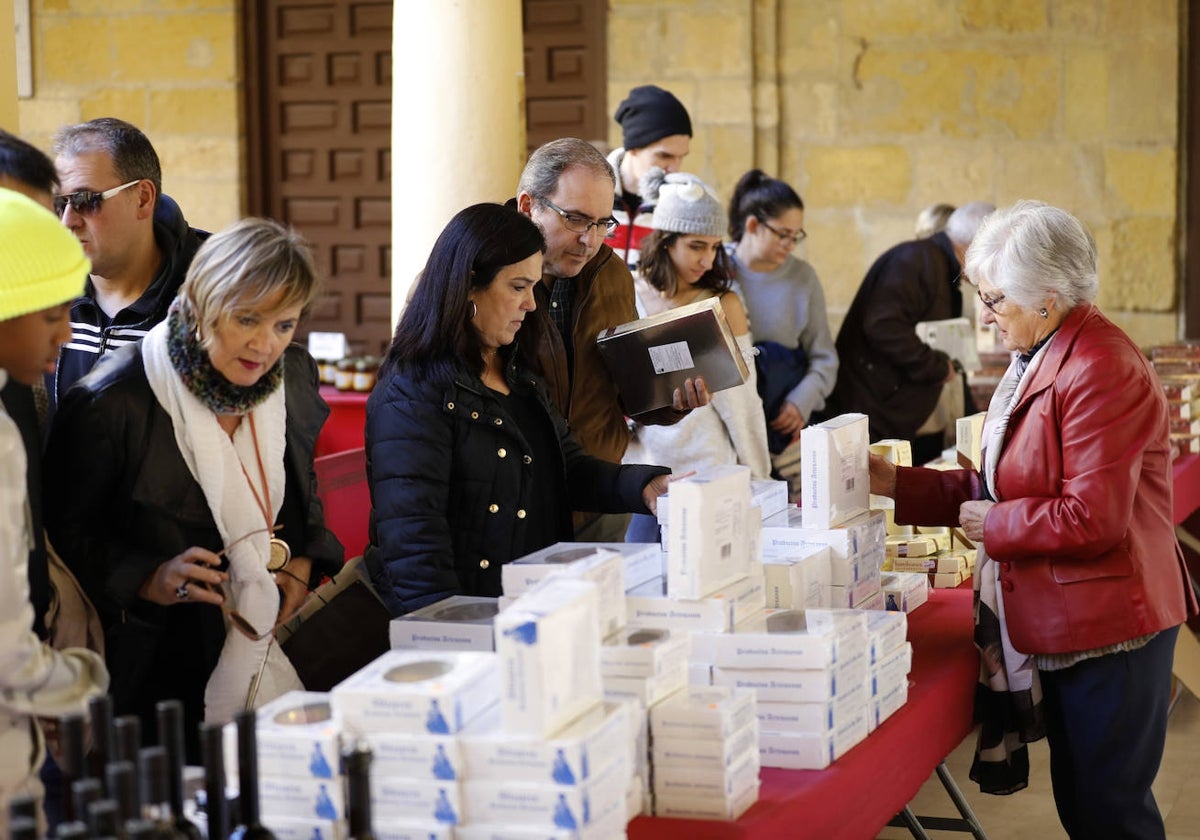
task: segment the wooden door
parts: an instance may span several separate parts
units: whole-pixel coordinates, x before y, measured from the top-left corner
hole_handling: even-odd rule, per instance
[[[392,3],[350,0],[317,3],[294,0],[254,0],[247,22],[247,89],[250,190],[250,211],[294,225],[313,245],[319,268],[328,279],[326,290],[306,328],[345,332],[355,353],[380,353],[390,339],[390,145],[392,61],[391,57]]]
[[[606,0],[523,0],[523,21],[525,54],[527,146],[530,151],[553,139],[570,136],[592,141],[603,141],[607,134],[608,118],[605,98],[606,76]]]

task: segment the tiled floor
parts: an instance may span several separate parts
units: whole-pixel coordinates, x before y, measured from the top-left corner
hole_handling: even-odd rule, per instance
[[[972,735],[946,759],[949,769],[974,810],[990,840],[1061,840],[1067,836],[1059,824],[1051,793],[1048,765],[1048,752],[1044,741],[1031,745],[1031,769],[1030,786],[1020,793],[1006,797],[983,795],[968,777],[976,737]],[[1155,797],[1164,816],[1168,840],[1200,840],[1200,700],[1184,691],[1171,714],[1164,759],[1154,786]],[[957,813],[935,774],[922,788],[911,805],[917,815],[955,817]],[[878,835],[878,840],[898,840],[912,836],[905,828],[889,827]],[[932,838],[969,838],[970,834],[930,831]]]

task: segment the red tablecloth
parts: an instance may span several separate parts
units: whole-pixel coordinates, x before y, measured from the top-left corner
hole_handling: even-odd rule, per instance
[[[328,455],[364,447],[365,425],[365,411],[368,394],[362,393],[340,391],[331,386],[323,385],[320,389],[320,395],[330,407],[330,414],[319,435],[315,450],[315,456]]]
[[[745,838],[797,838],[861,840],[875,837],[885,824],[911,800],[936,767],[972,731],[973,698],[979,662],[972,641],[972,591],[968,588],[930,591],[930,601],[909,616],[909,634],[914,650],[908,702],[871,735],[824,771],[762,769],[760,800],[739,820],[732,823],[640,817],[627,827],[630,840]]]

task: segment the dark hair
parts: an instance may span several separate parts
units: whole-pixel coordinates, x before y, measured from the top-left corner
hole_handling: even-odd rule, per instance
[[[733,242],[740,242],[743,235],[746,217],[753,216],[761,222],[774,218],[793,208],[803,210],[804,204],[798,193],[784,181],[769,177],[761,169],[754,169],[745,173],[736,185],[730,202],[728,234]]]
[[[54,164],[47,155],[26,141],[0,128],[0,173],[35,189],[54,193],[58,180]]]
[[[469,293],[489,286],[500,270],[546,250],[545,239],[536,224],[522,213],[499,204],[483,203],[468,207],[454,216],[439,236],[418,279],[415,292],[405,308],[380,371],[381,378],[404,366],[414,366],[414,376],[450,380],[455,364],[463,364],[475,375],[483,373],[482,347],[474,329],[469,326]],[[540,317],[527,317],[513,344],[523,349],[523,361],[535,367],[537,341],[540,337]],[[513,349],[501,348],[506,357]]]
[[[639,271],[650,285],[668,297],[674,296],[678,289],[678,278],[668,250],[678,238],[691,235],[654,229],[641,241]],[[712,267],[693,284],[696,288],[708,289],[719,295],[731,289],[734,274],[733,267],[724,248],[718,245]]]
[[[150,180],[155,187],[156,197],[162,193],[160,161],[150,141],[142,131],[130,123],[116,118],[106,117],[64,127],[55,134],[53,144],[55,154],[73,156],[88,152],[103,151],[111,158],[117,176],[124,182],[135,180]]]

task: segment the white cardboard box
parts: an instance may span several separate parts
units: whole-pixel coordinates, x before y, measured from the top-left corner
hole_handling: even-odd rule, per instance
[[[889,717],[897,711],[908,701],[908,683],[906,679],[892,686],[885,694],[871,698],[871,702],[873,714],[873,728],[878,726]]]
[[[766,585],[766,608],[800,609],[826,606],[829,597],[828,588],[832,583],[831,575],[830,552],[828,546],[807,546],[803,548],[791,549],[774,548],[764,552],[763,568]]]
[[[751,480],[751,504],[759,507],[764,519],[781,512],[788,508],[790,504],[788,496],[788,485],[787,481],[769,480]]]
[[[476,721],[460,735],[460,746],[469,779],[552,784],[572,786],[584,783],[612,763],[622,758],[628,763],[632,761],[634,746],[631,717],[632,705],[625,703],[606,703],[586,712],[549,740],[516,735],[503,730],[499,714],[489,714]]]
[[[762,573],[737,579],[703,598],[693,599],[670,597],[665,594],[665,581],[654,581],[637,588],[626,596],[627,611],[630,623],[645,627],[683,632],[694,631],[726,632],[742,619],[761,611],[765,602],[765,585]]]
[[[321,779],[259,775],[260,811],[266,822],[270,823],[270,817],[277,816],[327,820],[340,820],[346,817],[344,780],[341,776],[331,779]]]
[[[656,765],[653,780],[655,797],[680,798],[707,797],[733,797],[758,781],[760,765],[757,744],[751,744],[730,764]]]
[[[763,527],[764,554],[772,553],[773,549],[807,550],[824,545],[830,549],[831,583],[838,586],[850,585],[874,569],[882,568],[884,558],[884,547],[887,534],[886,517],[884,511],[868,511],[835,528],[817,529],[803,527],[801,509],[790,509],[765,521]]]
[[[277,840],[312,840],[318,836],[325,840],[344,840],[348,834],[348,828],[344,820],[330,820],[276,816],[271,817],[270,829]],[[430,832],[415,835],[414,840],[428,840]],[[445,840],[453,840],[448,835]]]
[[[392,620],[389,626],[391,649],[460,650],[494,651],[493,620],[499,608],[496,598],[456,595]]]
[[[385,822],[420,820],[455,825],[462,821],[463,806],[460,782],[437,781],[419,781],[411,779],[382,776],[372,773],[370,778],[373,821]]]
[[[382,777],[399,777],[430,781],[454,781],[463,778],[464,767],[457,737],[452,735],[440,735],[370,732],[357,735],[373,750],[371,773]],[[498,705],[493,704],[483,715],[498,714]]]
[[[862,705],[857,714],[848,717],[839,728],[827,733],[760,731],[760,762],[763,767],[775,767],[791,769],[823,769],[868,736],[868,706]]]
[[[879,663],[887,654],[905,643],[907,636],[907,618],[905,613],[882,611],[866,611],[868,638],[868,665]]]
[[[750,497],[750,469],[744,466],[731,465],[706,470],[693,477],[673,482],[668,501],[670,508],[670,526],[668,538],[668,592],[675,597],[701,598],[748,573],[749,543],[745,538],[746,512]]]
[[[641,708],[649,708],[675,694],[688,684],[688,665],[685,661],[671,669],[650,677],[603,676],[604,699],[609,702],[636,702]]]
[[[798,670],[775,668],[741,668],[714,666],[712,670],[712,684],[730,687],[755,690],[759,702],[820,702],[838,696],[841,689],[861,685],[868,674],[867,654],[864,647],[855,652],[843,651],[838,661],[824,668]]]
[[[256,732],[259,774],[265,776],[309,778],[329,780],[340,776],[340,722],[335,717],[329,693],[291,691],[262,706],[256,713]],[[237,726],[231,722],[223,727],[224,751],[227,777],[235,781],[238,776]]]
[[[605,639],[600,651],[602,674],[606,677],[613,676],[650,678],[686,665],[691,648],[690,637],[686,632],[630,625]]]
[[[616,631],[626,623],[624,557],[621,553],[604,548],[581,547],[572,543],[558,543],[503,565],[501,570],[504,595],[522,595],[552,575],[558,574],[593,582],[597,589],[597,615],[601,637]]]
[[[655,769],[677,764],[687,767],[699,765],[727,767],[747,749],[757,750],[759,728],[756,720],[722,739],[657,737],[652,744],[652,758]]]
[[[868,468],[869,439],[868,420],[864,414],[844,414],[822,423],[808,426],[801,431],[801,450],[803,481],[803,522],[805,527],[824,529],[832,528],[868,510],[869,481]]]
[[[480,652],[389,651],[334,687],[331,693],[332,706],[346,729],[358,732],[397,732],[449,734],[459,731],[477,715],[498,700],[497,658],[495,654]]]
[[[501,706],[505,729],[520,734],[546,737],[556,732],[573,719],[599,703],[603,697],[600,668],[596,586],[589,581],[568,579],[555,576],[517,598],[517,602],[496,617],[496,634]]]
[[[853,693],[844,698],[834,698],[821,702],[760,702],[758,709],[759,729],[774,732],[805,732],[817,734],[831,733],[849,720],[861,714],[870,700],[861,685]]]
[[[737,819],[757,801],[759,793],[758,781],[732,797],[692,797],[688,798],[668,796],[656,797],[654,803],[654,814],[661,817],[731,821]]]
[[[716,686],[707,688],[690,687],[649,710],[650,726],[654,739],[671,739],[692,738],[725,739],[755,720],[755,696],[753,692],[736,690]]]
[[[916,573],[892,572],[881,574],[881,587],[885,600],[886,610],[906,613],[911,612],[926,603],[928,596],[928,578],[926,574]]]
[[[907,642],[885,655],[877,664],[870,666],[871,680],[871,696],[881,696],[886,694],[891,687],[901,682],[907,682],[907,675],[911,671],[912,657],[912,643]]]

